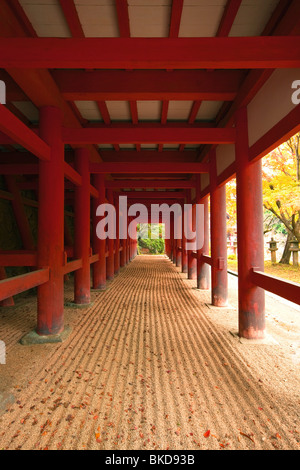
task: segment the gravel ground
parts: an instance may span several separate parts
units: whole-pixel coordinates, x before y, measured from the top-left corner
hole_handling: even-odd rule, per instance
[[[134,449],[151,450],[189,450],[220,449],[241,450],[300,449],[299,411],[300,321],[299,311],[273,297],[267,297],[267,339],[262,342],[241,341],[237,336],[236,279],[230,276],[230,307],[222,309],[210,307],[210,293],[196,290],[194,281],[190,281],[164,256],[139,256],[111,282],[105,292],[93,292],[93,305],[85,309],[65,308],[65,322],[72,327],[72,332],[66,343],[51,345],[20,346],[19,341],[22,336],[34,328],[36,320],[36,301],[33,296],[18,300],[15,307],[0,309],[0,339],[6,343],[7,365],[0,365],[0,414],[0,449],[41,450],[74,449],[109,450]],[[68,282],[65,291],[66,302],[72,301],[72,283]]]

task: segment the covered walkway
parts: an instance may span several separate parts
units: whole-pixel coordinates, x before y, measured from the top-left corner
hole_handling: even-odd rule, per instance
[[[11,392],[16,400],[9,410],[0,417],[0,447],[11,449],[194,449],[298,449],[297,414],[299,395],[297,385],[297,364],[286,354],[282,344],[243,342],[229,332],[228,324],[222,326],[222,317],[226,316],[227,322],[237,321],[236,309],[220,309],[210,306],[210,292],[195,289],[196,281],[190,280],[165,256],[138,256],[110,282],[106,291],[92,293],[92,305],[83,309],[65,308],[65,323],[73,328],[69,340],[63,343],[22,347],[18,342],[23,333],[35,326],[35,296],[16,303],[15,307],[1,309],[1,335],[9,350],[7,365],[1,368],[2,384],[6,383],[7,398]],[[65,302],[73,300],[73,286],[70,280],[65,288]],[[288,335],[292,339],[292,325]]]

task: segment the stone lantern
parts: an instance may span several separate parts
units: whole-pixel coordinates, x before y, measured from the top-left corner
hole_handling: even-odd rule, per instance
[[[276,262],[276,251],[278,250],[277,246],[277,242],[272,238],[271,237],[271,241],[267,242],[269,243],[269,250],[271,253],[271,261],[274,265]]]
[[[292,252],[293,256],[293,264],[294,266],[298,266],[298,253],[300,250],[299,245],[299,241],[295,238],[289,242],[290,244],[289,250]]]

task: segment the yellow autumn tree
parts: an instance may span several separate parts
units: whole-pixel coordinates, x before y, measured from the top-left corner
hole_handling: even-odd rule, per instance
[[[273,151],[263,159],[263,195],[264,207],[272,213],[286,228],[288,235],[286,246],[281,262],[289,263],[290,254],[288,249],[289,241],[294,237],[300,241],[300,176],[299,165],[300,159],[299,155],[300,147],[300,132]]]

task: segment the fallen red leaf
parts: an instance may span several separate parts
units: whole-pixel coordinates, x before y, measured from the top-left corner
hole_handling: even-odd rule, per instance
[[[207,438],[210,436],[210,430],[208,430],[204,433],[204,437]]]

